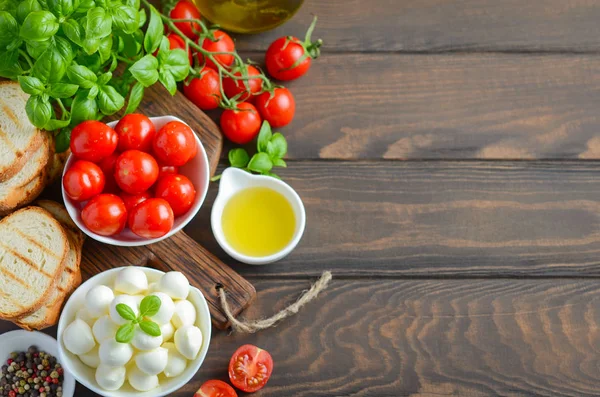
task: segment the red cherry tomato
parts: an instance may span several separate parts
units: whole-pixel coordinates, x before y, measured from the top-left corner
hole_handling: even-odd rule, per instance
[[[148,191],[133,195],[125,192],[121,192],[120,196],[123,201],[127,211],[127,213],[131,213],[136,206],[142,202],[152,197],[152,195]]]
[[[105,184],[103,192],[106,193],[112,193],[117,194],[120,190],[117,184],[114,176],[114,172],[116,161],[120,154],[116,152],[105,158],[98,163],[105,177]]]
[[[153,144],[153,151],[158,161],[165,165],[174,166],[181,166],[185,164],[196,155],[197,150],[196,139],[194,134],[190,127],[183,123],[177,121],[173,121],[168,123],[159,130],[156,135]]]
[[[82,122],[74,128],[71,133],[70,144],[70,149],[77,158],[93,162],[98,162],[113,153],[117,147],[118,141],[118,136],[116,132],[105,124],[98,121],[92,120]]]
[[[196,191],[192,182],[186,177],[182,175],[174,175],[165,175],[157,181],[155,188],[155,197],[164,199],[168,202],[172,209],[175,217],[185,214],[192,206],[196,195]]]
[[[179,172],[179,167],[173,166],[167,166],[159,164],[159,178],[158,176],[159,180],[162,176],[170,174],[178,174]]]
[[[82,220],[86,227],[96,234],[104,236],[110,236],[120,233],[124,228],[127,222],[127,213],[126,208],[122,200],[118,196],[111,194],[99,194],[90,200],[81,212]]]
[[[164,236],[173,228],[174,218],[173,212],[167,201],[159,198],[150,198],[135,206],[129,217],[128,224],[133,233],[141,237],[148,238],[158,238]]]
[[[169,41],[171,50],[176,49],[181,49],[185,51],[186,49],[186,44],[184,40],[178,35],[174,33],[169,33],[167,37]],[[192,53],[191,48],[188,47],[187,49],[190,65],[194,66],[193,65],[193,57]]]
[[[235,49],[235,45],[231,37],[226,33],[220,30],[214,31],[215,42],[207,38],[198,43],[204,50],[212,52],[233,52]],[[229,67],[234,61],[234,56],[231,54],[217,54],[212,57],[220,64],[225,67]],[[210,59],[206,59],[206,66],[216,70],[218,69],[214,62]],[[204,64],[204,57],[201,53],[197,53],[200,64]]]
[[[247,80],[248,85],[250,89],[249,92],[243,80],[237,80],[230,77],[223,77],[223,87],[225,94],[228,98],[233,98],[238,95],[243,94],[236,100],[240,102],[247,101],[252,101],[254,98],[253,94],[261,91],[262,87],[262,80],[259,78],[254,78]],[[248,77],[256,76],[260,75],[259,69],[251,65],[247,65],[247,71]],[[234,76],[243,76],[240,70],[233,73]]]
[[[149,154],[136,150],[129,150],[122,153],[118,158],[115,165],[115,178],[118,185],[125,192],[131,194],[139,194],[149,189],[157,181],[159,169],[156,160]]]
[[[233,355],[229,364],[229,376],[230,380],[235,387],[245,392],[256,392],[265,386],[271,375],[273,370],[273,361],[271,356],[268,352],[253,345],[246,344],[240,347]]]
[[[194,397],[237,397],[237,393],[235,391],[231,386],[224,382],[219,380],[209,380],[202,385],[194,395]]]
[[[204,67],[199,78],[193,78],[189,84],[184,84],[183,89],[186,97],[202,110],[209,110],[217,108],[221,100],[222,96],[220,88],[219,76],[216,71],[208,67]]]
[[[63,178],[63,184],[65,192],[68,197],[76,201],[86,201],[103,191],[105,184],[105,177],[100,167],[93,162],[82,160],[78,160],[67,170]]]
[[[258,135],[261,125],[261,119],[255,107],[246,101],[237,105],[237,109],[234,110],[230,109],[225,110],[221,115],[220,124],[222,130],[225,136],[231,141],[238,144],[244,144],[249,142]]]
[[[156,132],[154,125],[149,118],[141,114],[127,114],[119,121],[115,128],[119,138],[117,147],[119,151],[136,150],[147,152],[151,150],[153,138]]]
[[[278,128],[287,125],[293,120],[295,113],[295,101],[293,96],[287,88],[275,88],[272,94],[269,91],[259,95],[256,99],[255,103],[256,107],[263,119],[268,121],[272,127]]]
[[[180,0],[171,11],[169,15],[171,19],[200,19],[201,17],[200,13],[196,7],[191,1],[185,0]],[[175,26],[187,37],[194,40],[198,38],[198,35],[194,32],[202,30],[201,29],[198,23],[192,22],[175,22]]]

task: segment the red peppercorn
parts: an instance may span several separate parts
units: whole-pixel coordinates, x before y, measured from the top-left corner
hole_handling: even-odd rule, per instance
[[[39,353],[35,353],[32,355],[36,358],[40,357],[39,356]]]
[[[8,359],[7,362],[8,365],[10,365],[15,361],[12,359]]]
[[[16,397],[16,392],[14,390],[10,390],[8,396],[11,397]]]
[[[45,391],[44,387],[40,387],[38,391],[41,393]]]
[[[52,380],[53,379],[49,376],[48,375],[45,379],[46,382],[51,382]]]
[[[62,367],[61,367],[57,369],[58,374],[60,375],[64,374],[62,373],[64,372]]]
[[[27,371],[27,368],[23,366],[22,368],[21,366],[21,371]]]
[[[58,384],[59,383],[59,379],[56,378],[52,380],[53,385],[54,384]]]

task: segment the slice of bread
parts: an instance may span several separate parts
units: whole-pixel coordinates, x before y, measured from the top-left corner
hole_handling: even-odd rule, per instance
[[[26,207],[0,220],[0,318],[11,320],[34,312],[47,302],[54,289],[66,265],[65,258],[69,249],[69,244],[67,236],[59,222],[53,218],[49,212],[39,207]]]
[[[60,153],[55,153],[48,165],[48,184],[50,184],[57,180],[62,174],[64,169],[65,164],[70,154],[70,150]]]
[[[2,81],[0,84],[0,181],[5,181],[11,178],[21,170],[35,151],[41,145],[43,140],[38,129],[32,125],[26,113],[26,105],[29,95],[24,93],[17,82]]]
[[[77,242],[80,249],[83,245],[85,238],[85,234],[82,232],[71,218],[68,212],[65,207],[61,204],[55,201],[49,200],[39,200],[34,203],[43,208],[53,215],[55,219],[59,221],[64,228],[66,232],[72,236],[75,242]]]

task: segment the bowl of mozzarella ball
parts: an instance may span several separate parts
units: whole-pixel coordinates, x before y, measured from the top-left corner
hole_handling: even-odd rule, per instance
[[[65,368],[83,385],[102,396],[111,397],[154,397],[170,395],[188,383],[200,368],[208,350],[211,334],[211,320],[207,303],[202,293],[196,287],[191,287],[185,275],[179,272],[165,272],[143,267],[120,267],[103,272],[87,280],[71,295],[62,312],[58,326],[59,357]]]

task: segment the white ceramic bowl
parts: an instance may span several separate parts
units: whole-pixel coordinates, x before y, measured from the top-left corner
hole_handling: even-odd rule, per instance
[[[192,207],[186,214],[175,218],[172,230],[164,236],[153,239],[149,239],[137,236],[130,229],[126,227],[124,231],[117,235],[113,236],[102,236],[94,233],[86,227],[81,218],[81,211],[87,202],[77,202],[69,198],[65,192],[64,187],[61,182],[62,195],[68,212],[71,217],[77,225],[85,234],[94,239],[103,243],[118,246],[139,246],[151,244],[160,241],[169,237],[181,230],[193,219],[201,207],[205,199],[208,190],[210,175],[210,171],[208,159],[206,152],[197,134],[194,134],[198,146],[197,155],[185,165],[179,168],[179,172],[190,179],[196,190],[196,197]],[[161,117],[150,117],[157,131],[169,122],[176,121],[185,122],[173,116],[163,116]],[[74,156],[70,155],[64,167],[63,175],[73,164],[76,160]],[[118,121],[107,123],[111,128],[115,127]]]
[[[223,172],[220,181],[219,191],[212,208],[211,217],[211,224],[214,235],[218,243],[228,255],[244,263],[254,265],[262,265],[272,263],[283,258],[293,251],[301,239],[305,229],[306,218],[305,209],[302,201],[294,189],[284,182],[278,179],[271,177],[259,175],[253,175],[245,171],[236,168],[230,167]],[[258,257],[247,256],[236,251],[228,242],[224,235],[222,224],[222,217],[224,208],[227,203],[238,191],[254,187],[267,187],[283,195],[291,205],[295,215],[296,221],[296,225],[293,237],[286,247],[274,254],[268,256]]]
[[[68,369],[64,364],[64,360],[59,357],[57,340],[46,334],[39,332],[30,332],[22,330],[17,330],[0,335],[0,365],[4,365],[12,352],[16,352],[27,351],[30,346],[35,345],[41,351],[43,351],[57,358],[58,362],[63,366],[64,372],[64,378],[62,386],[63,390],[63,397],[73,397],[75,389],[75,379]]]
[[[73,374],[76,380],[92,391],[106,397],[156,397],[167,396],[185,386],[199,370],[207,354],[211,337],[211,319],[208,305],[201,291],[194,287],[190,287],[190,293],[187,299],[195,306],[197,313],[196,326],[202,331],[203,337],[202,345],[197,358],[192,361],[188,361],[188,367],[180,376],[173,378],[161,378],[161,382],[159,387],[147,392],[140,392],[132,388],[126,381],[123,387],[116,391],[108,391],[100,388],[95,379],[95,370],[82,363],[78,357],[67,350],[64,346],[62,335],[67,326],[75,319],[76,313],[84,304],[85,296],[90,289],[98,285],[113,285],[117,274],[122,268],[115,268],[98,274],[88,280],[75,290],[67,302],[60,316],[57,334],[59,359],[64,368]],[[156,282],[164,272],[149,268],[139,267],[146,273],[149,283]]]

